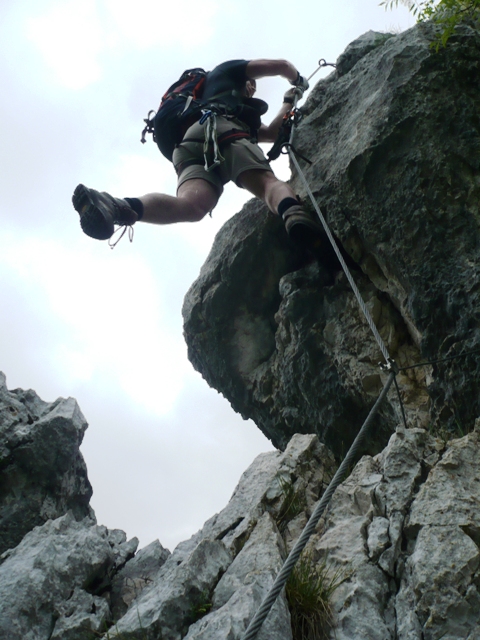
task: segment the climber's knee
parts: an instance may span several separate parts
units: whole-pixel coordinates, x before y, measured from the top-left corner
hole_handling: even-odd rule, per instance
[[[211,183],[201,179],[192,179],[182,183],[178,190],[177,195],[178,199],[184,204],[184,211],[185,220],[193,222],[203,219],[207,213],[211,211],[217,204],[219,197],[216,189]]]

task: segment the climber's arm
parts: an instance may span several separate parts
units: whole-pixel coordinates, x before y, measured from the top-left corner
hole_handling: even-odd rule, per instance
[[[280,76],[286,79],[291,83],[295,83],[299,75],[299,73],[295,66],[287,60],[257,59],[249,62],[246,68],[246,74],[249,78],[256,79],[274,76]]]
[[[277,138],[279,130],[286,114],[292,109],[295,91],[293,87],[284,94],[284,101],[278,113],[269,125],[262,124],[258,132],[258,142],[275,142]]]

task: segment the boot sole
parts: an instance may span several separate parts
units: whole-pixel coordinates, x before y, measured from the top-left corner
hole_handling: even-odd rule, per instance
[[[102,240],[107,240],[114,234],[114,227],[113,216],[102,207],[98,206],[96,197],[94,192],[80,183],[75,189],[72,199],[72,203],[75,209],[80,215],[80,225],[85,234],[95,239]]]

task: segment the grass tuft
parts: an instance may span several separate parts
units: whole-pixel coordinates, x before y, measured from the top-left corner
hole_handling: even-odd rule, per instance
[[[311,555],[303,552],[286,585],[286,594],[289,605],[291,617],[293,640],[327,640],[332,626],[332,616],[330,604],[331,596],[343,580],[343,571],[339,570],[331,574],[325,561],[316,564]]]
[[[282,505],[275,519],[278,528],[281,534],[283,534],[289,522],[305,509],[306,503],[304,495],[295,489],[293,483],[278,475],[277,478],[282,494],[283,500]]]

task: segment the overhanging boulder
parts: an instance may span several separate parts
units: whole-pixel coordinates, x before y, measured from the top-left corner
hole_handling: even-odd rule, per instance
[[[305,105],[294,145],[313,162],[305,168],[306,177],[335,235],[359,267],[352,273],[392,357],[403,367],[480,349],[480,237],[479,228],[480,170],[479,69],[480,33],[467,25],[459,28],[447,48],[437,53],[431,47],[433,26],[426,23],[394,37],[369,33],[353,43],[341,58],[338,71],[317,84]],[[277,447],[283,448],[294,433],[314,432],[339,455],[346,450],[386,379],[378,365],[383,359],[343,275],[331,281],[318,263],[304,264],[288,244],[279,219],[253,200],[219,232],[208,260],[184,300],[185,333],[191,361],[211,386],[220,391],[245,418],[252,418]],[[397,378],[409,426],[470,430],[479,412],[480,354],[471,353],[465,357],[402,372]],[[382,410],[370,451],[385,445],[387,433],[401,421],[398,401],[393,390]],[[305,199],[303,184],[294,176],[293,187]]]

